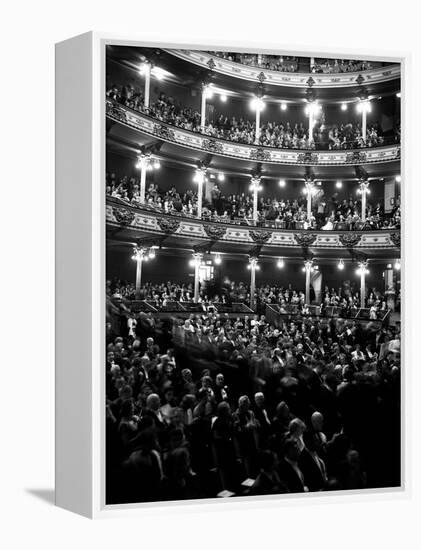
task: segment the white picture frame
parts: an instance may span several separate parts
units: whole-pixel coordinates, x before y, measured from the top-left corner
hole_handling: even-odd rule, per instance
[[[402,371],[402,487],[393,489],[330,492],[300,496],[244,497],[240,499],[209,499],[192,501],[118,505],[105,505],[105,372],[103,367],[105,359],[105,192],[103,182],[105,169],[105,48],[107,44],[192,49],[247,51],[252,47],[255,52],[325,57],[356,58],[361,56],[369,60],[395,61],[401,63],[402,115],[402,141],[401,174],[406,183],[402,190],[402,232],[406,238],[411,188],[406,137],[409,132],[409,111],[411,100],[409,93],[410,57],[408,53],[389,54],[379,51],[369,55],[366,51],[329,49],[311,52],[283,44],[244,44],[220,40],[201,44],[150,42],[100,33],[90,32],[56,44],[56,505],[90,518],[102,518],[131,513],[145,515],[176,508],[188,510],[194,505],[210,511],[224,506],[228,509],[255,506],[301,505],[304,499],[317,504],[329,499],[333,502],[386,498],[407,498],[410,492],[409,441],[406,433],[409,420],[409,404],[410,362],[407,352],[410,333],[406,329],[409,284],[405,238],[402,242],[402,360],[405,367]],[[79,343],[77,357],[69,345],[70,339]]]

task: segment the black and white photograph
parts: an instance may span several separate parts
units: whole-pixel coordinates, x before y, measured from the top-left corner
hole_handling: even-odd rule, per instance
[[[110,505],[301,494],[350,492],[397,488],[402,485],[401,298],[401,190],[405,183],[401,170],[401,64],[369,55],[365,58],[302,56],[292,52],[214,51],[114,44],[109,40],[105,52],[105,171],[100,175],[105,192],[106,255],[105,308],[105,504]]]

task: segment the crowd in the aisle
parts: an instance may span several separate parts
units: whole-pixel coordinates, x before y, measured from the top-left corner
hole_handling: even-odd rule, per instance
[[[287,229],[352,230],[367,230],[400,228],[400,199],[398,198],[391,211],[385,215],[383,206],[379,202],[375,203],[367,202],[366,221],[361,221],[361,199],[348,198],[340,200],[336,192],[329,200],[322,190],[318,190],[312,201],[312,215],[309,221],[307,217],[306,197],[303,195],[294,200],[288,200],[272,197],[259,197],[257,225]],[[231,194],[224,194],[219,184],[216,181],[211,190],[211,198],[203,200],[202,219],[224,223],[254,224],[253,217],[253,201],[251,193]],[[192,188],[180,194],[174,186],[165,192],[155,183],[149,183],[146,190],[145,205],[166,213],[193,216],[197,215],[197,191]],[[112,172],[106,175],[106,194],[136,206],[140,206],[140,181],[138,177],[126,177],[119,178]]]
[[[114,84],[109,86],[107,90],[107,97],[137,111],[144,112],[163,122],[194,132],[201,132],[212,137],[249,145],[256,144],[256,128],[255,121],[244,118],[215,113],[211,119],[207,118],[205,128],[201,128],[200,111],[184,106],[175,98],[162,91],[158,93],[158,99],[150,103],[149,107],[145,110],[143,92],[141,88],[136,88],[131,84],[120,86]],[[328,149],[333,150],[380,146],[384,144],[385,140],[381,126],[377,121],[368,121],[365,140],[363,139],[360,121],[327,125],[322,122],[317,122],[313,128],[313,138],[309,139],[308,124],[301,121],[276,120],[278,121],[262,121],[258,141],[258,145],[279,148],[308,150],[317,149]],[[393,141],[398,141],[399,135],[399,129],[395,128]]]
[[[279,306],[279,313],[286,315],[294,311],[295,314],[310,315],[314,312],[308,307],[313,303],[320,302],[320,315],[332,315],[335,307],[335,315],[344,318],[352,318],[361,306],[360,291],[349,281],[345,281],[338,289],[326,286],[317,298],[312,285],[310,289],[310,302],[306,303],[304,290],[295,288],[291,283],[284,286],[270,285],[269,284],[257,286],[255,290],[255,308],[258,313],[264,313],[267,305],[275,304]],[[169,281],[161,283],[152,283],[148,282],[142,285],[137,296],[134,284],[129,282],[117,279],[108,282],[108,293],[112,302],[119,304],[121,299],[130,311],[130,301],[136,299],[145,300],[154,304],[155,308],[165,310],[169,304],[176,302],[192,302],[194,297],[193,283],[176,283]],[[232,304],[250,304],[250,287],[246,282],[226,281],[218,289],[211,283],[205,281],[200,285],[198,303],[203,312],[213,311],[220,306],[232,306]],[[388,309],[385,295],[376,288],[368,288],[365,299],[365,306],[369,311],[369,320],[383,319]],[[399,307],[400,297],[395,295],[397,309]]]
[[[221,496],[257,495],[396,486],[400,485],[400,415],[400,335],[398,327],[379,328],[370,323],[364,327],[353,321],[292,320],[275,327],[262,316],[244,316],[232,319],[211,311],[204,311],[185,318],[162,319],[141,312],[140,316],[108,314],[106,329],[106,433],[107,503],[188,499]]]

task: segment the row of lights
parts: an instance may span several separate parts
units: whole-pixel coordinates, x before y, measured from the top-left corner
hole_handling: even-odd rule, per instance
[[[216,92],[213,87],[213,83],[211,83],[205,86],[205,94],[207,99],[209,99],[213,98],[213,97]],[[220,100],[225,103],[228,99],[228,97],[224,92],[220,92],[219,95]]]
[[[147,172],[148,171],[157,170],[161,168],[161,164],[159,160],[160,159],[149,157],[151,156],[145,155],[139,155],[138,157],[138,161],[136,165],[136,169],[141,169],[144,165],[145,163],[146,167]]]
[[[401,269],[401,264],[399,259],[398,259],[393,263],[393,268],[398,271]],[[344,260],[340,259],[336,267],[340,270],[344,270],[345,266]],[[356,271],[356,275],[361,275],[362,271],[362,269],[360,266]],[[370,273],[369,269],[365,266],[363,269],[365,274],[369,274]],[[388,264],[387,267],[388,269],[392,269],[392,264]]]
[[[215,173],[210,174],[209,178],[212,179],[216,179],[221,182],[225,181],[225,174],[222,172],[218,172],[220,173],[214,174]]]
[[[133,251],[132,260],[148,261],[153,259],[156,257],[155,246],[148,248],[142,248],[134,247]],[[213,263],[219,266],[222,262],[222,258],[220,253],[214,253]],[[361,275],[363,271],[367,276],[370,272],[366,265],[358,268],[357,267],[356,274]],[[194,258],[189,261],[189,266],[194,267],[198,262],[198,265],[204,265],[206,263]],[[277,268],[282,269],[285,267],[285,261],[283,258],[279,258],[276,263]],[[338,270],[345,270],[345,262],[341,258],[337,265]],[[393,264],[393,268],[398,271],[401,269],[401,263],[398,258]],[[319,271],[319,265],[311,265],[310,272]],[[255,269],[260,270],[259,264],[255,261]],[[390,269],[392,268],[392,264],[388,264],[386,268]],[[247,269],[251,269],[251,265],[247,264]],[[305,266],[302,269],[303,272],[307,271]]]
[[[156,255],[155,249],[156,247],[154,246],[149,247],[151,248],[139,247],[134,247],[133,250],[132,260],[139,261],[147,261],[155,259]]]
[[[317,102],[311,102],[306,105],[304,109],[307,116],[311,114],[315,116],[319,115],[322,110],[322,105]],[[261,97],[255,96],[250,101],[250,108],[254,111],[258,110],[261,112],[265,109],[266,105],[265,101]],[[372,111],[372,105],[370,100],[360,100],[355,106],[358,113],[364,112],[369,113]],[[280,109],[285,112],[288,108],[288,105],[285,101],[280,103]],[[342,111],[348,111],[348,103],[342,102],[340,107]],[[397,96],[400,97],[400,94]]]
[[[211,174],[209,179],[216,179],[221,182],[225,181],[225,173],[219,173],[217,174]],[[343,183],[340,179],[335,182],[335,187],[340,190],[343,186]],[[279,187],[284,188],[286,185],[286,180],[281,178],[278,182]],[[400,183],[401,181],[401,176],[399,175],[395,177],[395,182]],[[253,182],[250,186],[250,190],[254,190],[254,185]],[[197,182],[197,175],[193,176],[193,181]],[[262,191],[262,187],[260,184],[258,187],[258,191]],[[303,192],[306,194],[308,189],[304,188]],[[312,189],[312,193],[315,193],[316,191]],[[367,193],[370,194],[370,190],[367,190]],[[361,193],[361,189],[356,192]],[[321,185],[321,182],[318,182],[318,185]]]
[[[161,165],[159,159],[153,159],[153,161],[147,161],[147,171],[160,169]],[[225,182],[225,174],[221,172],[210,174],[209,179],[216,179],[220,182]],[[282,178],[278,180],[279,187],[284,188],[286,185],[286,180]],[[343,188],[343,183],[340,179],[335,182],[335,187],[339,189]],[[137,165],[136,163],[136,168],[141,168],[142,164],[142,159],[145,158],[140,156]],[[395,176],[395,181],[400,184],[401,181],[401,175]],[[195,173],[193,177],[193,181],[197,183],[198,179],[197,173]],[[250,185],[250,190],[254,190],[255,183]],[[260,191],[264,188],[259,184],[258,191]],[[307,192],[307,188],[305,187],[303,191],[305,195]],[[368,188],[366,193],[370,194],[370,190]],[[321,186],[321,182],[317,182],[317,185]],[[357,193],[361,193],[361,189],[358,189]],[[312,189],[313,195],[316,191]]]
[[[163,69],[159,67],[155,66],[152,67],[149,62],[144,62],[139,68],[139,74],[144,75],[149,71],[157,80],[161,81],[165,79],[166,71]]]

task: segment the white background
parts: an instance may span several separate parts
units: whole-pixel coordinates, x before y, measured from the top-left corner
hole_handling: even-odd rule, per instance
[[[385,50],[392,54],[409,51],[413,55],[412,104],[412,136],[416,137],[420,121],[417,104],[420,87],[420,38],[419,19],[414,2],[355,1],[343,2],[312,1],[288,2],[215,0],[211,2],[166,0],[149,2],[121,0],[23,1],[14,0],[3,4],[1,20],[1,105],[0,128],[1,150],[1,249],[0,288],[1,326],[0,399],[2,424],[0,434],[0,501],[1,513],[0,546],[8,550],[12,548],[52,549],[146,547],[179,549],[195,546],[202,548],[255,548],[260,546],[299,548],[399,548],[410,550],[420,547],[420,430],[420,397],[419,354],[414,350],[405,367],[412,370],[409,432],[412,496],[406,498],[384,497],[356,502],[286,505],[207,513],[191,510],[181,515],[175,507],[170,514],[159,513],[146,520],[129,518],[93,522],[53,507],[54,451],[54,320],[53,315],[54,293],[54,43],[88,30],[97,30],[143,39],[198,41],[221,38],[248,41],[278,42],[280,47],[315,47],[360,48],[375,53]],[[412,334],[414,343],[420,336],[420,324],[414,312],[420,311],[418,223],[415,205],[420,203],[420,180],[417,167],[421,143],[413,138],[411,161],[412,179],[404,184],[411,187],[412,220],[406,229],[411,238],[410,263],[414,283],[407,290],[413,314],[408,334]],[[69,351],[77,362],[77,343],[69,340]]]

